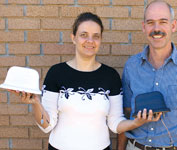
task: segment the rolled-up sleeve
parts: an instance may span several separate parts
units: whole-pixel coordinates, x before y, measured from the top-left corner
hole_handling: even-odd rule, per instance
[[[122,96],[120,93],[119,95],[111,96],[109,96],[110,106],[110,108],[108,117],[107,121],[108,119],[108,125],[111,131],[115,133],[117,133],[117,127],[120,122],[124,120],[126,120],[126,118],[124,116],[123,111]]]

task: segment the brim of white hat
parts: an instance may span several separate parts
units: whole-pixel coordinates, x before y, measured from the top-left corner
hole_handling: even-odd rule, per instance
[[[39,95],[43,93],[39,90],[35,89],[31,89],[19,87],[14,86],[5,84],[1,84],[0,87],[0,88],[14,90],[23,91],[29,93],[35,94],[39,94]]]

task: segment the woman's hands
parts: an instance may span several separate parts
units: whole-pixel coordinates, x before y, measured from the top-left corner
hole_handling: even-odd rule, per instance
[[[18,96],[20,96],[21,101],[26,104],[34,104],[38,102],[40,102],[40,97],[39,96],[35,94],[29,93],[23,91],[21,92],[22,91],[12,90],[8,90],[8,91],[13,93]]]
[[[147,109],[144,109],[143,112],[139,111],[136,118],[133,120],[124,120],[119,123],[117,127],[117,133],[119,133],[120,135],[120,133],[135,129],[136,128],[137,128],[146,123],[151,122],[158,121],[160,118],[162,114],[162,112],[159,112],[159,114],[157,114],[154,118],[152,110],[148,110],[150,111],[147,113]]]
[[[144,124],[145,123],[158,121],[160,118],[162,114],[162,112],[160,112],[155,116],[153,115],[153,111],[151,110],[150,109],[148,114],[147,109],[144,109],[143,112],[139,111],[136,118],[134,120],[135,126],[139,127],[140,126]]]

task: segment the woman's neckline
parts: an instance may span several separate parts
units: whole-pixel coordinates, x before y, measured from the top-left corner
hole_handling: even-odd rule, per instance
[[[99,71],[102,67],[103,65],[104,64],[100,63],[100,66],[95,69],[91,71],[85,71],[79,70],[75,68],[74,68],[67,62],[65,62],[66,66],[71,69],[78,72],[85,73],[91,73]]]

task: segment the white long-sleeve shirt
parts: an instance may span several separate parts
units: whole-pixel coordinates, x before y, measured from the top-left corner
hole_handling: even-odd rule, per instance
[[[117,133],[117,127],[120,122],[125,119],[123,115],[122,105],[121,84],[120,78],[117,72],[112,68],[102,64],[100,68],[94,71],[90,72],[82,72],[74,69],[69,66],[65,63],[60,63],[52,67],[47,74],[44,84],[45,90],[44,88],[42,99],[42,104],[48,113],[50,117],[50,125],[44,129],[39,126],[45,133],[51,131],[49,139],[50,144],[57,149],[64,150],[102,150],[110,144],[110,140],[108,126],[113,132]]]

